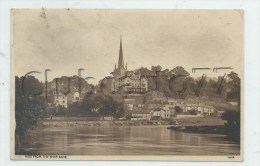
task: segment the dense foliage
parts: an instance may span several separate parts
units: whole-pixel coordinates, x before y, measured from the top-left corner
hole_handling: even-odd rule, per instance
[[[191,77],[189,72],[185,70],[182,66],[177,66],[171,70],[167,69],[163,69],[161,66],[157,65],[158,66],[152,66],[151,69],[144,67],[131,71],[126,71],[125,75],[139,74],[144,77],[148,79],[148,91],[156,91],[156,83],[157,85],[157,90],[163,92],[166,97],[179,98],[183,99],[190,98],[201,97],[204,99],[211,99],[209,100],[222,99],[233,100],[240,101],[240,79],[236,73],[232,72],[226,75],[223,80],[223,75],[218,76],[218,78],[206,77],[202,82],[202,76],[197,78]],[[110,87],[108,85],[107,87],[105,82],[101,81],[98,88],[102,90],[100,91],[103,93],[109,94],[109,90],[106,89]],[[198,89],[199,93],[195,94]],[[201,88],[198,88],[201,83]],[[222,86],[219,85],[223,82]]]
[[[40,96],[38,92],[41,90],[41,83],[35,78],[29,75],[28,80],[24,80],[24,88],[22,88],[22,78],[15,77],[15,110],[16,130],[16,134],[23,135],[26,133],[27,129],[35,127],[37,124],[39,119],[44,117],[46,113],[46,106],[47,106],[46,102],[44,98]],[[33,88],[28,88],[30,87],[35,87]]]
[[[117,119],[123,117],[125,112],[125,109],[123,103],[115,100],[110,95],[98,94],[88,93],[84,98],[81,104],[81,109],[85,111],[86,112],[96,112],[101,116],[102,116],[104,120],[105,115],[106,116],[111,116]]]
[[[231,140],[236,141],[240,141],[240,111],[239,111],[228,110],[223,113],[221,119],[222,117],[222,119],[227,121],[225,125],[225,134],[227,134],[227,137]]]

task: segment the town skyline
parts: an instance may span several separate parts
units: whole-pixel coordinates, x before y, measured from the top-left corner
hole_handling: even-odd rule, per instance
[[[167,156],[167,160],[176,160],[180,156],[196,158],[206,156],[229,158],[240,160],[243,154],[242,142],[243,134],[243,121],[241,117],[243,113],[243,25],[243,10],[184,10],[162,9],[158,10],[102,9],[91,10],[81,9],[13,9],[12,14],[12,72],[12,78],[11,109],[11,124],[12,136],[11,159],[31,159],[27,156],[43,156],[42,159],[53,160],[52,156],[58,156],[58,159],[73,159],[79,155],[85,160],[101,157],[106,160],[120,159],[135,160],[136,155],[143,160],[149,159],[162,160]]]
[[[19,37],[16,41],[18,47],[14,47],[14,54],[17,55],[15,59],[15,75],[21,76],[30,71],[38,71],[43,73],[33,75],[41,81],[44,81],[44,70],[49,69],[53,70],[48,73],[48,82],[57,77],[77,75],[77,71],[80,67],[85,69],[82,73],[82,77],[87,77],[91,76],[96,79],[88,81],[96,85],[99,80],[109,75],[113,70],[118,58],[119,50],[120,34],[122,38],[124,57],[130,71],[142,67],[146,67],[149,69],[153,66],[159,65],[164,69],[168,68],[170,70],[177,66],[182,66],[190,73],[192,77],[201,77],[204,72],[210,77],[216,77],[225,73],[223,72],[214,73],[211,69],[210,71],[191,73],[192,67],[232,67],[241,77],[243,64],[241,63],[242,43],[240,39],[242,36],[242,23],[239,12],[231,11],[193,11],[188,13],[184,11],[172,11],[168,10],[159,12],[156,16],[150,13],[154,12],[128,10],[124,11],[120,10],[112,11],[92,10],[88,10],[81,12],[77,10],[60,10],[58,13],[51,10],[44,10],[45,16],[42,16],[42,10],[38,10],[30,11],[30,17],[27,21],[28,16],[26,11],[23,15],[19,15],[19,10],[13,14],[17,19],[27,23],[15,25],[14,34]],[[161,26],[160,22],[166,19],[173,20],[166,26]],[[189,22],[189,26],[185,26],[187,21],[179,21],[184,18]],[[140,19],[137,14],[144,14]],[[129,17],[127,22],[123,20]],[[63,22],[57,22],[62,18]],[[28,21],[34,22],[30,25]],[[239,29],[234,32],[234,28]],[[63,25],[67,28],[62,29]],[[190,61],[190,57],[195,57],[191,60]],[[180,14],[185,17],[179,17]],[[231,71],[225,71],[227,74]]]

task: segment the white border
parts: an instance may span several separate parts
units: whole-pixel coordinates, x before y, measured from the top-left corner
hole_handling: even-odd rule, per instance
[[[96,8],[136,8],[147,8],[152,9],[163,8],[188,9],[244,9],[245,27],[244,25],[245,33],[245,48],[244,46],[245,56],[244,60],[245,64],[244,83],[244,126],[244,161],[231,163],[229,162],[210,162],[211,165],[242,165],[251,166],[260,165],[260,138],[259,134],[260,128],[260,72],[260,0],[174,0],[176,1],[164,0],[101,0],[97,1],[91,0],[65,0],[61,1],[47,0],[38,1],[34,0],[15,0],[11,1],[0,1],[0,49],[1,53],[0,58],[0,138],[0,165],[12,166],[15,165],[26,165],[28,166],[37,164],[41,166],[46,164],[51,165],[57,164],[68,165],[74,164],[81,165],[91,164],[92,165],[110,164],[117,165],[167,165],[174,164],[186,166],[195,165],[208,165],[208,162],[155,162],[133,161],[129,162],[119,161],[61,161],[57,162],[53,161],[10,161],[10,9],[13,8]]]

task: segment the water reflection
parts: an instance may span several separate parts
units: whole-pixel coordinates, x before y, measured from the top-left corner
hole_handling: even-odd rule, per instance
[[[239,155],[239,145],[226,141],[222,135],[204,134],[196,134],[172,131],[167,129],[166,126],[134,126],[132,127],[88,127],[84,128],[62,129],[57,128],[53,129],[48,128],[37,130],[35,134],[28,139],[28,143],[20,147],[17,151],[20,154],[55,154],[78,155]]]

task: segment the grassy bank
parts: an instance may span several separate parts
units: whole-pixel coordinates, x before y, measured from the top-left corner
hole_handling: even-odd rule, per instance
[[[175,120],[178,122],[178,125],[189,126],[195,126],[200,125],[198,126],[206,125],[210,126],[219,125],[224,125],[226,122],[226,120],[222,120],[221,117],[198,117],[194,118],[180,118]]]
[[[97,121],[65,121],[57,120],[59,121],[52,120],[54,121],[47,120],[49,121],[43,121],[40,126],[41,127],[103,127],[122,126],[131,126],[150,125],[170,125],[171,121],[150,121],[146,120],[134,121]]]
[[[224,125],[225,121],[223,120],[219,117],[209,117],[185,118],[166,120],[134,120],[130,121],[108,120],[91,120],[75,118],[68,117],[70,118],[63,118],[51,119],[53,120],[47,119],[43,120],[40,124],[41,127],[84,127],[97,126],[95,127],[102,126],[130,126],[151,125],[159,125],[190,126],[199,126],[206,125],[210,126],[219,125]]]
[[[228,128],[226,124],[228,122],[225,120],[220,119],[222,118],[216,117],[206,117],[204,118],[183,118],[176,120],[178,121],[178,125],[173,125],[169,127],[168,128],[168,129],[176,131],[191,133],[210,134],[219,134],[226,135],[226,138],[227,140],[239,143],[240,139],[239,132],[237,133],[233,131],[238,131],[231,128]]]
[[[227,121],[223,120],[219,117],[199,117],[195,118],[183,118],[177,119],[177,124],[167,128],[169,129],[177,131],[187,132],[192,133],[198,133],[217,134],[224,134],[225,129],[224,125],[226,122]]]

